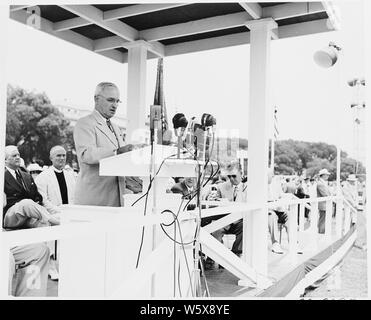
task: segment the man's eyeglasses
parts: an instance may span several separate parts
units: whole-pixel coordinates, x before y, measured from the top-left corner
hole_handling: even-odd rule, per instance
[[[236,178],[238,176],[236,175],[228,175],[229,178]]]
[[[103,99],[104,97],[106,101],[110,103],[114,103],[118,104],[122,103],[122,101],[118,99],[111,98],[107,98],[104,96],[99,94],[99,96],[103,97]]]

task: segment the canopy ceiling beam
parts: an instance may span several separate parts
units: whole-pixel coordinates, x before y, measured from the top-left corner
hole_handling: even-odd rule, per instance
[[[139,43],[145,47],[149,53],[152,53],[153,55],[149,54],[148,58],[157,57],[164,57],[165,53],[165,46],[158,42],[147,42],[143,40],[139,40],[131,42],[125,40],[118,36],[109,37],[98,39],[93,42],[94,52],[102,52],[111,50],[117,48],[124,48],[128,49],[134,45]]]
[[[148,41],[154,41],[180,37],[195,34],[230,28],[241,26],[244,26],[248,20],[251,20],[249,15],[245,12],[240,12],[242,13],[237,13],[214,17],[192,21],[189,22],[154,28],[143,30],[139,32],[139,37]]]
[[[85,19],[81,17],[76,17],[74,18],[68,19],[57,22],[54,23],[54,30],[57,31],[63,31],[72,29],[85,26],[87,25],[91,25],[92,23],[88,20]]]
[[[165,47],[163,44],[156,42],[152,42],[150,43],[146,41],[142,40],[136,40],[138,41],[131,42],[127,42],[122,45],[124,47],[129,50],[131,48],[135,47],[140,46],[146,49],[147,51],[152,53],[158,57],[164,57],[165,55]]]
[[[171,56],[209,50],[246,44],[249,44],[250,40],[250,34],[247,30],[246,32],[235,34],[211,38],[202,40],[198,40],[169,45],[165,47],[165,56]]]
[[[96,52],[99,54],[108,58],[110,58],[117,61],[121,63],[127,63],[127,54],[119,51],[117,50],[109,50],[111,51],[106,51]]]
[[[58,5],[66,10],[71,12],[111,32],[129,41],[132,41],[138,39],[138,34],[139,34],[137,30],[122,22],[117,20],[115,21],[103,21],[103,11],[100,10],[90,5]]]
[[[98,39],[93,42],[94,50],[96,52],[100,52],[110,50],[117,48],[123,47],[125,43],[129,42],[118,36],[112,36],[110,37],[109,37]]]
[[[189,53],[221,48],[226,47],[248,44],[250,43],[250,32],[246,31],[246,32],[200,40],[184,42],[166,46],[165,49],[165,56],[170,56]],[[328,28],[327,19],[319,20],[282,26],[281,26],[271,31],[278,35],[280,39],[291,37],[303,36],[310,34],[332,31]],[[278,39],[273,34],[272,39]]]
[[[86,37],[73,31],[69,30],[58,32],[54,30],[54,24],[50,21],[44,18],[40,17],[40,24],[38,30],[52,35],[58,38],[81,47],[93,52],[94,46],[93,40]],[[29,16],[26,11],[22,10],[10,12],[10,18],[23,24],[27,25],[27,21]],[[97,53],[112,59],[121,63],[126,62],[125,57],[121,52],[115,50],[115,53],[109,52],[111,53],[103,52],[99,52]]]
[[[318,33],[331,31],[334,29],[329,28],[327,19],[320,19],[322,20],[311,21],[303,23],[299,23],[295,24],[282,26],[278,28],[278,32],[281,39],[284,38],[295,37],[305,35]]]
[[[271,17],[275,20],[280,20],[294,17],[307,15],[322,12],[326,11],[325,10],[321,2],[297,2],[293,3],[289,3],[268,7],[263,8],[262,13],[262,17],[265,18]]]
[[[260,19],[262,16],[262,7],[257,3],[252,3],[240,2],[239,5],[254,19]]]
[[[32,7],[32,5],[10,5],[10,12],[12,12],[25,9],[29,7]]]
[[[103,14],[103,20],[106,21],[114,20],[134,16],[154,12],[169,9],[187,5],[192,3],[177,3],[173,4],[169,3],[168,4],[164,4],[148,4],[134,5],[126,7],[105,11]]]

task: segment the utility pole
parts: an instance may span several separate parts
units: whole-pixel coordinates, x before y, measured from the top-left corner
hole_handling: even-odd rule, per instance
[[[362,86],[365,86],[365,78],[355,78],[348,81],[348,85],[354,89],[354,93],[355,97],[353,101],[350,106],[353,111],[353,136],[354,154],[355,160],[354,171],[357,176],[359,167],[359,163],[364,157],[364,140],[365,128],[364,113],[365,105],[364,96],[362,90]]]

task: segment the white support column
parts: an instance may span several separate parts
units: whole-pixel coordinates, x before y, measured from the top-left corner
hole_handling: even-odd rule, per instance
[[[2,300],[8,298],[8,293],[10,282],[9,283],[10,259],[10,249],[6,242],[0,235],[0,300]]]
[[[126,142],[131,143],[142,142],[144,141],[138,141],[138,129],[145,129],[146,113],[146,78],[147,56],[147,48],[141,44],[136,44],[128,48],[128,69],[127,112],[128,126],[126,136]]]
[[[271,141],[271,153],[270,164],[270,168],[274,174],[274,160],[275,144],[275,140],[274,136],[272,136]]]
[[[333,203],[330,199],[330,201],[326,201],[326,209],[325,228],[325,235],[326,241],[330,242],[332,237],[332,217]]]
[[[344,200],[341,199],[337,200],[336,209],[336,236],[338,239],[342,237],[343,223],[343,219],[344,215],[343,210],[343,201]]]
[[[351,211],[348,205],[346,205],[344,209],[344,221],[343,230],[343,234],[345,234],[349,231],[350,227],[351,219]]]
[[[7,29],[9,14],[9,5],[0,5],[0,39],[2,39],[3,46],[0,51],[0,128],[0,203],[3,204],[4,176],[4,149],[5,145],[6,123],[7,90],[6,64],[7,50],[8,50],[7,41],[8,36]],[[0,234],[0,300],[8,297],[9,261],[9,249]],[[0,228],[0,232],[3,233],[2,226],[1,222]]]
[[[270,45],[272,29],[277,28],[277,24],[270,18],[248,22],[247,26],[250,30],[250,93],[248,127],[249,146],[248,181],[248,199],[260,205],[262,209],[252,212],[248,219],[244,218],[244,256],[249,264],[261,275],[267,276],[268,270],[268,212],[267,208],[268,190],[268,167],[269,125],[271,121],[270,87]]]
[[[7,52],[8,50],[7,42],[8,37],[7,28],[9,17],[9,6],[0,5],[0,39],[2,39],[3,46],[0,52],[0,112],[0,192],[0,196],[1,204],[3,204],[4,177],[4,149],[5,145],[6,125],[7,88],[6,65]],[[3,227],[1,222],[0,229]]]
[[[298,240],[298,227],[297,223],[298,209],[298,205],[290,205],[289,208],[288,226],[289,228],[289,251],[290,261],[293,265],[297,262]]]
[[[309,232],[311,235],[311,240],[310,249],[314,251],[318,250],[318,221],[319,217],[318,206],[318,202],[311,202],[310,222],[310,227]]]
[[[303,203],[299,205],[299,232],[303,232],[304,231],[305,223],[305,204]]]

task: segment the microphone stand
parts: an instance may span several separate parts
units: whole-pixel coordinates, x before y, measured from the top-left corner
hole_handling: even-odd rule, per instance
[[[177,144],[177,159],[180,159],[180,151],[182,142],[182,138],[178,133],[177,141],[178,139]]]
[[[205,130],[203,134],[203,138],[202,155],[202,161],[198,165],[197,175],[198,175],[197,183],[196,208],[198,208],[199,212],[196,216],[196,224],[197,232],[195,237],[194,246],[194,280],[193,284],[195,289],[195,293],[196,297],[202,297],[201,274],[200,267],[204,273],[202,264],[200,252],[201,252],[201,244],[199,235],[201,227],[201,209],[202,211],[201,202],[201,189],[202,185],[201,178],[203,175],[205,170],[204,166],[206,159],[206,145],[207,131]],[[197,158],[197,147],[195,155]]]
[[[154,120],[153,138],[151,140],[151,150],[150,173],[150,184],[153,178],[152,195],[152,214],[156,214],[157,208],[157,182],[155,177],[157,168],[156,167],[156,146],[158,142],[158,121]],[[157,241],[156,236],[157,236],[156,231],[156,227],[154,224],[152,227],[152,251],[156,250],[156,245]],[[155,272],[151,277],[151,296],[155,298]]]
[[[197,231],[194,242],[194,271],[193,286],[195,290],[195,297],[202,297],[201,276],[201,272],[200,268],[202,263],[200,254],[201,250],[201,246],[199,236],[201,225],[201,218],[200,214],[196,214],[196,229]],[[201,210],[200,192],[202,172],[202,164],[197,165],[197,173],[198,177],[197,182],[196,208],[199,210]]]

